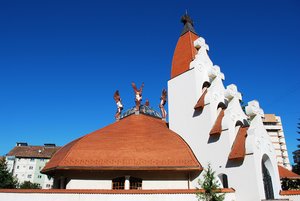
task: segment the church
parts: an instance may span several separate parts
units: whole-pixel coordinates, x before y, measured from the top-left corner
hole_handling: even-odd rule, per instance
[[[147,102],[143,103],[142,96],[143,85],[139,88],[132,82],[132,86],[135,94],[135,107],[124,111],[121,98],[117,90],[114,97],[117,105],[116,122],[98,130],[74,140],[61,148],[43,168],[42,173],[55,178],[52,193],[59,193],[63,191],[67,193],[85,192],[111,196],[101,199],[108,200],[188,200],[197,200],[194,190],[200,188],[198,181],[203,178],[204,169],[210,164],[220,184],[221,192],[225,192],[225,200],[250,201],[283,199],[275,150],[263,124],[264,113],[257,100],[250,101],[244,109],[241,105],[242,96],[235,84],[224,86],[223,81],[226,77],[221,71],[220,67],[213,63],[208,55],[209,47],[204,38],[196,33],[192,19],[186,14],[181,19],[184,25],[175,49],[168,84],[168,89],[162,92],[159,112],[151,108]],[[163,107],[168,100],[168,109]],[[126,195],[121,199],[118,194]],[[131,195],[137,195],[132,197],[125,197]]]
[[[192,20],[188,15],[183,15],[182,20],[184,27],[175,49],[172,63],[171,78],[168,83],[169,124],[166,123],[158,113],[145,105],[139,104],[134,108],[121,115],[119,121],[73,141],[66,145],[55,154],[45,167],[42,172],[54,178],[54,187],[65,189],[171,189],[195,189],[198,185],[198,180],[204,167],[210,163],[220,180],[224,188],[234,188],[237,200],[254,200],[280,198],[280,182],[275,153],[268,135],[263,126],[262,118],[263,112],[257,101],[250,101],[244,112],[240,103],[242,97],[235,84],[224,87],[223,82],[225,77],[218,66],[213,64],[208,55],[209,47],[205,40],[196,33]]]

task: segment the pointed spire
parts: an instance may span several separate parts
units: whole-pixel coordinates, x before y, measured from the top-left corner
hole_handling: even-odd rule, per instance
[[[187,11],[186,9],[186,14],[181,17],[181,21],[184,25],[183,32],[182,30],[181,36],[190,31],[197,35],[196,30],[195,32],[193,21],[189,15],[188,16]]]
[[[189,70],[190,62],[194,60],[196,53],[197,55],[197,50],[194,46],[193,44],[195,40],[199,38],[199,37],[195,31],[193,26],[193,22],[191,18],[189,17],[187,13],[186,14],[182,16],[181,21],[183,22],[184,26],[183,30],[180,36],[175,49],[172,62],[171,78],[173,78]]]

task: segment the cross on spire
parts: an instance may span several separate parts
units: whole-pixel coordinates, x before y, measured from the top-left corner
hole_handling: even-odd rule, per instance
[[[183,31],[182,31],[181,35],[183,35],[189,31],[190,31],[197,35],[196,30],[195,32],[193,21],[189,15],[188,16],[187,11],[186,9],[186,14],[181,17],[181,21],[184,25]]]

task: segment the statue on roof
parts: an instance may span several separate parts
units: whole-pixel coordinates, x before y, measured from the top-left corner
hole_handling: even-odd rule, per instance
[[[115,115],[115,119],[118,120],[120,119],[120,116],[123,109],[123,104],[122,106],[120,95],[118,90],[115,90],[117,91],[113,94],[115,95],[113,96],[115,101],[117,105],[117,111]]]
[[[167,99],[167,92],[165,88],[164,90],[163,88],[162,93],[160,100],[161,100],[159,106],[161,111],[162,119],[166,119],[167,113],[164,107],[165,103],[166,105]]]
[[[149,107],[150,105],[150,103],[148,99],[145,101],[145,106]]]
[[[132,82],[132,86],[134,90],[135,96],[135,100],[136,106],[135,110],[138,111],[139,111],[140,105],[141,105],[142,97],[142,92],[144,85],[144,83],[142,83],[142,87],[141,85],[140,89],[137,89],[137,88],[134,82]]]

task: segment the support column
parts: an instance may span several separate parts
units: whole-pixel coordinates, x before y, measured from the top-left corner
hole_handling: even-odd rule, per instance
[[[60,189],[65,189],[65,177],[60,177]]]
[[[130,176],[125,176],[125,187],[124,185],[125,190],[129,190],[130,188],[130,180],[129,182]]]

